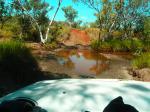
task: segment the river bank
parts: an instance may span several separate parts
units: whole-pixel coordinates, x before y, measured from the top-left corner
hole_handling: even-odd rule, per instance
[[[0,74],[2,74],[0,81],[0,97],[5,95],[30,84],[41,80],[49,80],[69,78],[88,79],[86,78],[101,79],[110,79],[131,80],[150,81],[150,70],[149,68],[141,69],[133,69],[131,65],[132,55],[129,53],[125,53],[119,52],[115,53],[105,52],[95,52],[91,50],[88,46],[85,47],[80,45],[80,47],[74,46],[70,47],[64,46],[66,47],[60,47],[56,49],[49,49],[41,44],[32,42],[30,43],[25,43],[25,45],[29,48],[31,52],[31,56],[33,56],[35,60],[35,63],[36,67],[37,68],[29,67],[28,63],[26,66],[28,66],[34,74],[34,75],[23,65],[20,66],[22,70],[28,72],[25,76],[25,78],[20,77],[19,76],[17,81],[17,77],[11,77],[12,73],[6,72],[1,71]],[[14,71],[18,71],[18,68],[14,67],[11,66]],[[30,62],[30,60],[26,61],[25,60],[22,62]]]
[[[58,78],[59,76],[61,79],[61,74],[67,76],[66,78],[99,78],[118,79],[131,80],[150,81],[149,79],[150,75],[149,76],[149,71],[144,74],[145,75],[141,74],[144,72],[136,72],[139,70],[136,70],[132,69],[131,64],[132,55],[129,53],[112,53],[106,52],[98,53],[98,56],[105,58],[106,58],[105,63],[101,63],[102,59],[101,61],[101,58],[98,63],[100,63],[98,66],[94,65],[97,62],[94,63],[93,61],[93,60],[96,61],[97,55],[97,54],[94,54],[88,46],[84,47],[80,45],[80,46],[64,47],[53,50],[49,50],[44,48],[44,46],[42,46],[39,44],[36,43],[31,45],[29,43],[28,46],[32,49],[32,53],[36,58],[38,63],[42,71],[48,74],[49,73],[59,74]],[[90,69],[92,71],[99,72],[101,73],[94,74],[91,72],[87,72],[86,68],[83,66],[90,64],[89,63],[93,63],[93,64]],[[80,61],[82,62],[81,63],[77,63],[71,62],[72,61],[71,58],[76,58],[75,62],[76,62]],[[62,62],[59,61],[65,61],[67,62],[63,62],[66,64],[62,64]],[[75,66],[79,66],[80,64],[80,67],[72,67]],[[82,70],[80,69],[79,71],[79,68],[82,68]],[[90,62],[88,63],[87,63],[88,60]],[[70,61],[67,61],[65,60],[69,60]],[[78,59],[79,57],[79,60],[77,60]],[[80,60],[85,60],[83,61]]]

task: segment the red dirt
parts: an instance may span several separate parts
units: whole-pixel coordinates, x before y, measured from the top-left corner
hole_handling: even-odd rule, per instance
[[[65,43],[68,45],[74,45],[78,44],[85,45],[89,45],[90,43],[90,38],[86,32],[81,30],[76,29],[72,29],[70,33],[70,36],[68,41],[67,39]]]
[[[89,44],[90,42],[90,38],[86,32],[84,31],[79,30],[75,29],[72,29],[71,34],[76,36],[76,38],[81,40],[82,41],[84,42],[82,43]]]

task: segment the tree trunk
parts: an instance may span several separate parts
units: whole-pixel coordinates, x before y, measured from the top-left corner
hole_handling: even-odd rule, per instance
[[[56,14],[57,14],[59,9],[62,2],[62,0],[59,0],[58,6],[54,15],[52,19],[49,23],[45,37],[44,42],[44,43],[48,40],[48,36],[51,24],[52,24],[56,16]]]
[[[59,9],[62,2],[62,0],[59,0],[58,5],[58,6],[55,13],[54,14],[53,18],[52,19],[49,23],[45,36],[45,39],[42,33],[41,27],[40,26],[34,17],[31,16],[33,15],[30,15],[26,8],[23,6],[21,4],[20,0],[17,0],[20,5],[25,12],[26,10],[27,14],[25,15],[29,16],[36,25],[36,26],[38,29],[40,37],[40,40],[43,44],[47,42],[48,38],[48,34],[49,34],[50,27],[54,20]]]

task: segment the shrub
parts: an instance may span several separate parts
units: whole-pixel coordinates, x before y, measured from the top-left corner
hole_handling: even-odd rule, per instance
[[[10,19],[5,24],[3,28],[3,29],[0,30],[3,32],[3,37],[7,37],[7,34],[9,36],[9,38],[13,38],[14,37],[14,38],[18,38],[21,31],[21,26],[19,24],[17,20],[17,18],[12,18]],[[10,34],[12,34],[10,35]],[[6,32],[6,33],[5,33]],[[9,35],[8,34],[9,34]]]
[[[71,28],[65,24],[60,22],[55,22],[51,28],[50,29],[48,41],[51,42],[56,41],[60,41],[60,42],[64,40],[69,37],[70,32]]]
[[[143,40],[144,47],[144,51],[146,51],[150,52],[150,38],[147,38]]]
[[[112,50],[115,51],[119,51],[123,50],[123,48],[121,40],[117,39],[110,39],[112,40],[108,41],[109,45],[110,45]]]
[[[52,41],[52,42],[49,43],[49,42],[44,45],[46,49],[54,49],[58,47],[58,43],[57,45],[56,41]]]
[[[143,54],[134,59],[133,58],[132,65],[135,69],[136,68],[145,68],[149,67],[150,69],[150,53],[143,53]]]
[[[131,51],[132,49],[132,40],[130,39],[126,39],[122,41],[123,47],[125,51]]]
[[[97,40],[95,40],[91,42],[91,48],[95,50],[98,49],[99,49],[100,45],[100,42]]]
[[[96,40],[91,43],[91,47],[94,49],[98,49],[104,51],[104,50],[111,51],[115,51],[113,52],[120,51],[128,51],[138,53],[138,54],[142,52],[143,51],[150,51],[150,38],[149,40],[147,39],[143,40],[141,39],[134,38],[132,39],[123,39],[125,40],[117,39],[106,39],[108,40],[98,42],[98,40]]]
[[[105,42],[101,41],[100,46],[100,50],[102,50],[106,51],[104,50],[108,51],[112,50],[112,49],[111,45],[107,42],[103,41]]]
[[[135,38],[133,38],[132,41],[132,47],[133,51],[139,50],[143,50],[144,45],[143,44],[142,40]]]
[[[16,57],[22,56],[26,53],[28,52],[28,51],[24,44],[18,41],[14,41],[10,40],[8,41],[4,41],[0,43],[0,60],[5,59],[5,58],[11,56],[9,57],[18,56]]]
[[[119,38],[123,35],[122,32],[118,31],[114,31],[113,33],[112,31],[112,36],[115,38]]]
[[[13,35],[14,34],[10,31],[0,30],[0,38],[3,38],[8,39],[12,37]]]
[[[31,54],[28,48],[26,48],[25,44],[22,43],[22,42],[10,40],[8,41],[6,41],[0,42],[0,73],[1,77],[6,77],[2,74],[7,74],[9,78],[11,78],[17,83],[21,84],[25,84],[33,82],[33,81],[37,80],[38,73],[39,69],[37,65],[36,61],[32,55]]]

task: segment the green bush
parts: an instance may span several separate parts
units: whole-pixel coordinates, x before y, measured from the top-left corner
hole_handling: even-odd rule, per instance
[[[52,42],[49,43],[49,42],[44,45],[46,49],[53,49],[58,48],[58,43],[57,45],[56,41],[52,41]]]
[[[91,48],[95,50],[98,49],[99,49],[100,45],[100,42],[97,40],[95,40],[91,42]]]
[[[144,47],[144,51],[146,51],[150,52],[150,38],[147,38],[143,40]]]
[[[0,42],[0,73],[1,77],[5,77],[6,75],[2,75],[4,74],[8,74],[7,75],[7,77],[12,78],[12,80],[21,85],[21,84],[25,84],[30,83],[36,80],[37,80],[38,75],[39,71],[39,69],[35,59],[34,58],[31,54],[28,48],[26,48],[25,44],[21,42],[17,41],[10,40],[8,41],[4,41]]]
[[[4,25],[2,29],[0,29],[1,33],[1,35],[3,38],[7,38],[5,37],[10,38],[19,38],[20,33],[21,31],[21,27],[18,22],[17,18],[14,17],[14,18],[9,19]]]
[[[8,41],[4,41],[0,43],[0,61],[1,61],[6,58],[9,57],[17,56],[18,57],[23,56],[25,56],[23,55],[28,53],[28,49],[26,48],[24,44],[18,41],[14,41],[10,40]]]
[[[122,51],[126,51],[135,52],[150,51],[150,38],[149,40],[147,39],[144,40],[140,39],[134,38],[132,39],[123,39],[125,40],[117,39],[106,39],[108,40],[98,42],[98,40],[96,40],[91,43],[91,47],[94,49],[98,49],[103,51],[107,50],[108,51],[115,51],[113,52]]]
[[[13,35],[14,34],[10,31],[2,30],[0,30],[0,38],[6,39],[10,39]]]
[[[135,38],[133,38],[132,41],[132,50],[134,51],[139,50],[143,50],[144,46],[142,40]]]
[[[110,45],[112,50],[115,52],[115,51],[119,51],[123,50],[123,48],[121,40],[117,39],[113,39],[109,41],[108,40],[109,45]]]
[[[112,47],[110,43],[109,45],[109,42],[107,42],[103,41],[105,42],[101,41],[100,45],[100,49],[106,51],[104,50],[109,51],[111,51],[112,48],[110,47]]]
[[[150,53],[143,53],[143,54],[139,56],[132,61],[132,66],[135,68],[145,68],[149,67],[150,69]]]
[[[48,42],[59,41],[61,42],[62,41],[69,37],[70,32],[71,28],[69,26],[62,22],[56,22],[53,24],[54,25],[50,27],[49,38],[48,37]]]
[[[22,40],[37,41],[39,40],[39,32],[34,28],[30,25],[30,21],[26,20],[25,24],[20,23],[20,17],[16,17],[18,16],[14,17],[13,17],[8,20],[4,25],[2,29],[0,29],[0,38],[12,38],[10,39],[14,38],[12,39]]]
[[[131,51],[132,49],[132,40],[130,39],[126,39],[122,41],[123,47],[125,51]]]

